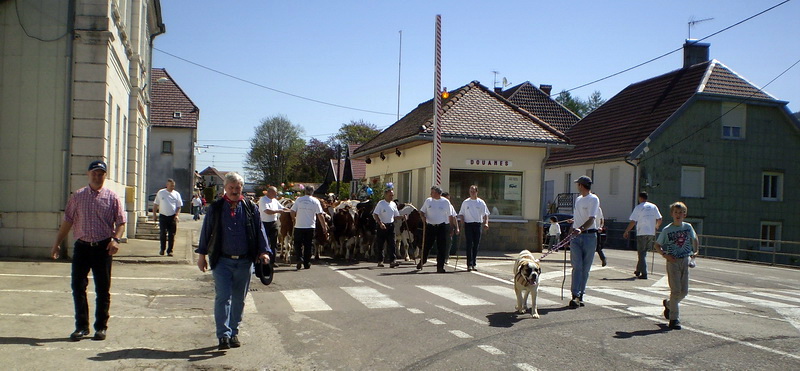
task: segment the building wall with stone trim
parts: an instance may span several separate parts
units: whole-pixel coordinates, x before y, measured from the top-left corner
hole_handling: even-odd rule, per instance
[[[73,2],[28,1],[0,3],[0,112],[0,163],[4,164],[0,185],[11,197],[0,198],[0,256],[47,257],[63,218],[63,210],[71,193],[87,184],[87,166],[93,160],[105,160],[109,167],[107,186],[122,198],[129,216],[128,233],[135,231],[135,216],[141,207],[135,198],[142,196],[143,179],[135,174],[144,174],[145,161],[140,152],[147,125],[147,99],[143,84],[148,81],[151,37],[161,25],[158,0],[111,0],[105,1],[77,0]],[[71,245],[71,235],[66,246]]]

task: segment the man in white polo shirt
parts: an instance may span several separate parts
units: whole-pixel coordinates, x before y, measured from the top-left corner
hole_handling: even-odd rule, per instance
[[[305,186],[304,191],[305,195],[296,199],[291,209],[291,214],[294,220],[294,252],[298,259],[296,269],[299,270],[302,266],[306,269],[310,269],[311,263],[312,247],[315,230],[316,219],[318,218],[324,233],[327,233],[327,224],[324,219],[322,207],[318,199],[312,196],[315,189],[313,186]]]
[[[646,255],[648,251],[652,251],[654,246],[656,230],[659,228],[662,222],[662,216],[658,208],[655,204],[648,202],[648,196],[647,192],[641,192],[638,197],[640,202],[634,209],[629,218],[630,221],[623,234],[623,238],[627,240],[634,225],[636,226],[636,243],[638,255],[638,260],[636,269],[634,275],[640,279],[647,279],[647,272]]]
[[[424,237],[425,243],[423,247],[423,257],[417,265],[417,269],[421,270],[427,259],[434,242],[439,246],[437,253],[437,273],[445,273],[444,265],[447,258],[448,250],[446,246],[447,225],[450,221],[451,216],[451,203],[445,198],[441,197],[442,193],[442,189],[437,186],[431,186],[431,197],[425,200],[422,207],[419,209],[424,223],[426,232]],[[456,234],[460,233],[457,222],[455,228]]]
[[[488,230],[489,227],[488,220],[490,213],[485,201],[478,197],[478,187],[472,184],[469,189],[470,197],[464,200],[459,211],[459,219],[464,223],[464,227],[466,246],[467,263],[468,271],[476,270],[476,261],[477,251],[481,237],[481,228]]]
[[[378,267],[384,267],[384,257],[383,253],[384,245],[387,249],[387,254],[389,258],[389,263],[391,268],[397,267],[400,263],[396,261],[395,229],[394,226],[395,219],[401,218],[396,205],[393,201],[394,197],[393,189],[389,188],[384,191],[384,199],[379,201],[375,207],[372,214],[377,223],[375,244],[375,248],[378,259]]]
[[[164,255],[166,249],[167,256],[173,256],[173,250],[175,242],[175,237],[180,210],[183,205],[182,197],[179,192],[175,190],[175,181],[171,178],[167,180],[166,188],[159,190],[154,201],[153,214],[157,215],[160,231],[160,250],[159,255]]]
[[[271,186],[267,188],[265,196],[260,198],[258,204],[262,222],[266,232],[269,245],[272,250],[270,257],[270,261],[274,266],[275,256],[275,252],[277,249],[277,243],[278,229],[276,221],[280,214],[286,212],[290,212],[290,210],[279,203],[277,196],[278,192],[276,187]]]

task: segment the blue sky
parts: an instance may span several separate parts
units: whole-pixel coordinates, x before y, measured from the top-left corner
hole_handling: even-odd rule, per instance
[[[511,83],[553,84],[553,92],[575,88],[679,48],[688,37],[688,21],[713,18],[692,27],[692,38],[703,38],[782,2],[778,0],[736,1],[540,1],[316,1],[255,1],[165,0],[160,3],[167,33],[156,38],[153,65],[165,69],[200,108],[199,145],[211,145],[198,155],[198,171],[213,164],[217,169],[241,171],[251,136],[261,119],[280,114],[304,128],[307,140],[313,137],[324,140],[350,120],[365,120],[383,129],[395,122],[398,109],[398,65],[402,30],[399,113],[401,117],[433,95],[433,55],[435,15],[442,15],[442,86],[452,90],[475,80],[492,88],[496,70],[498,82],[505,78]],[[794,0],[708,39],[710,55],[755,84],[762,87],[800,59],[800,1]],[[607,100],[628,85],[682,67],[682,52],[678,52],[596,84],[570,91],[583,99],[597,89]],[[788,102],[791,111],[800,111],[800,64],[763,89],[777,98]],[[215,73],[197,64],[279,91],[357,110],[312,102]]]

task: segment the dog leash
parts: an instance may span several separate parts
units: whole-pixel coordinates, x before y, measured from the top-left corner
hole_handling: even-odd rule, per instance
[[[566,247],[576,234],[572,233],[563,238],[565,239],[559,242],[559,243],[552,247],[548,248],[548,251],[544,252],[540,258],[538,260],[542,260],[547,256],[551,254],[556,252],[562,248]]]

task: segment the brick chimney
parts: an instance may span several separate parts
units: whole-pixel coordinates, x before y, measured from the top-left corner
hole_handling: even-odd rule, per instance
[[[551,96],[552,86],[553,85],[546,84],[540,84],[540,85],[539,89],[549,96],[550,94]]]
[[[502,93],[503,89],[504,88],[495,86],[494,88],[494,92],[498,94]]]
[[[709,60],[709,53],[710,43],[700,43],[695,40],[691,39],[687,39],[684,45],[684,58],[683,67],[685,68],[696,64],[705,62]]]

